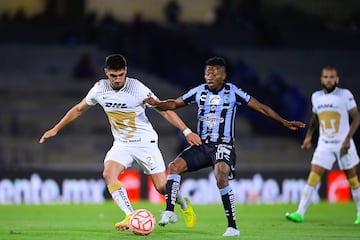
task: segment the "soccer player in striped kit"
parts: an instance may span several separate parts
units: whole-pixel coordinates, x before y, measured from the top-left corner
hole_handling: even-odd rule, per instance
[[[214,57],[206,60],[204,75],[205,83],[193,88],[183,95],[174,100],[172,99],[161,101],[150,97],[145,99],[144,102],[151,105],[155,108],[162,111],[167,110],[173,110],[191,104],[197,104],[198,108],[197,115],[197,131],[201,138],[203,144],[190,146],[177,156],[168,166],[169,172],[166,188],[166,209],[162,214],[159,225],[164,226],[169,223],[173,223],[177,221],[177,217],[174,211],[174,207],[176,196],[180,186],[181,174],[185,172],[190,172],[213,166],[217,184],[222,200],[228,224],[225,232],[222,236],[239,236],[240,232],[237,227],[236,222],[235,201],[231,186],[228,181],[234,177],[236,159],[234,145],[234,122],[237,106],[245,105],[279,122],[289,129],[294,130],[305,127],[304,123],[296,121],[288,121],[284,119],[268,106],[261,103],[234,84],[225,82],[226,76],[226,64],[224,59],[220,57]],[[186,135],[192,131],[187,129],[182,132]]]

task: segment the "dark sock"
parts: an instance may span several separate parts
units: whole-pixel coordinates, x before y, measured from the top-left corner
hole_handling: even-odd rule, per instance
[[[175,204],[176,202],[177,194],[179,190],[180,182],[180,176],[178,175],[176,176],[179,176],[178,179],[168,178],[166,185],[166,192],[165,196],[166,202],[166,210],[170,211],[174,211]]]
[[[229,186],[225,188],[221,190],[220,189],[223,204],[225,212],[228,222],[228,227],[232,227],[237,229],[236,224],[236,217],[235,202],[235,198],[232,190],[231,189],[231,188],[228,188]],[[225,193],[221,193],[223,192],[221,191],[226,189],[230,189],[230,190]]]

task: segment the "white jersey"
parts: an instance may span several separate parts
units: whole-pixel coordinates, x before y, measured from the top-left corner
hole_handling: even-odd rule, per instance
[[[114,144],[136,145],[135,144],[147,145],[158,141],[158,136],[145,113],[145,106],[142,102],[145,98],[150,97],[157,98],[152,91],[137,79],[127,77],[124,86],[119,90],[115,90],[110,87],[110,83],[108,79],[102,79],[95,83],[95,85],[91,88],[86,96],[86,100],[87,104],[92,105],[100,104],[104,110],[108,118],[114,139]]]
[[[356,107],[356,103],[352,94],[348,89],[336,88],[333,92],[327,94],[322,90],[317,91],[313,93],[311,98],[313,109],[312,107],[312,111],[318,116],[319,122],[319,134],[318,147],[333,148],[340,148],[348,133],[350,128],[348,111]]]

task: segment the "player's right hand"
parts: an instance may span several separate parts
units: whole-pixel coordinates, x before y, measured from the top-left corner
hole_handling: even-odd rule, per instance
[[[57,132],[55,129],[51,129],[47,131],[42,135],[42,136],[39,141],[39,143],[41,143],[45,142],[46,139],[54,136],[58,133]]]
[[[302,146],[301,144],[301,149],[310,149],[312,146],[311,137],[306,137],[304,140]]]
[[[143,101],[143,104],[148,104],[154,107],[156,107],[157,103],[158,105],[158,101],[156,101],[153,97],[147,97],[149,98],[145,98]]]

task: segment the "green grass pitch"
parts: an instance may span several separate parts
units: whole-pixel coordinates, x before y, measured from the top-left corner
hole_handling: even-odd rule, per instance
[[[154,231],[149,236],[138,236],[128,232],[118,232],[113,229],[114,223],[122,219],[124,215],[113,202],[107,202],[103,204],[74,204],[64,205],[60,204],[42,205],[18,205],[0,206],[0,240],[25,240],[29,239],[40,240],[86,240],[99,239],[104,240],[109,239],[162,239],[181,240],[190,239],[199,240],[224,239],[222,235],[226,227],[226,221],[222,205],[193,205],[197,215],[197,224],[195,228],[191,229],[186,228],[178,206],[176,210],[180,220],[175,224],[171,224],[165,227],[156,226]],[[286,220],[284,215],[286,211],[292,211],[296,209],[296,205],[283,204],[265,205],[237,205],[237,223],[241,233],[241,237],[234,237],[229,239],[274,240],[307,240],[350,239],[360,239],[360,226],[354,224],[356,209],[353,203],[331,204],[326,202],[322,202],[309,207],[304,223],[293,223]],[[153,212],[158,221],[160,216],[160,211],[164,208],[163,204],[151,204],[147,202],[139,202],[134,204],[134,208],[145,208]]]

